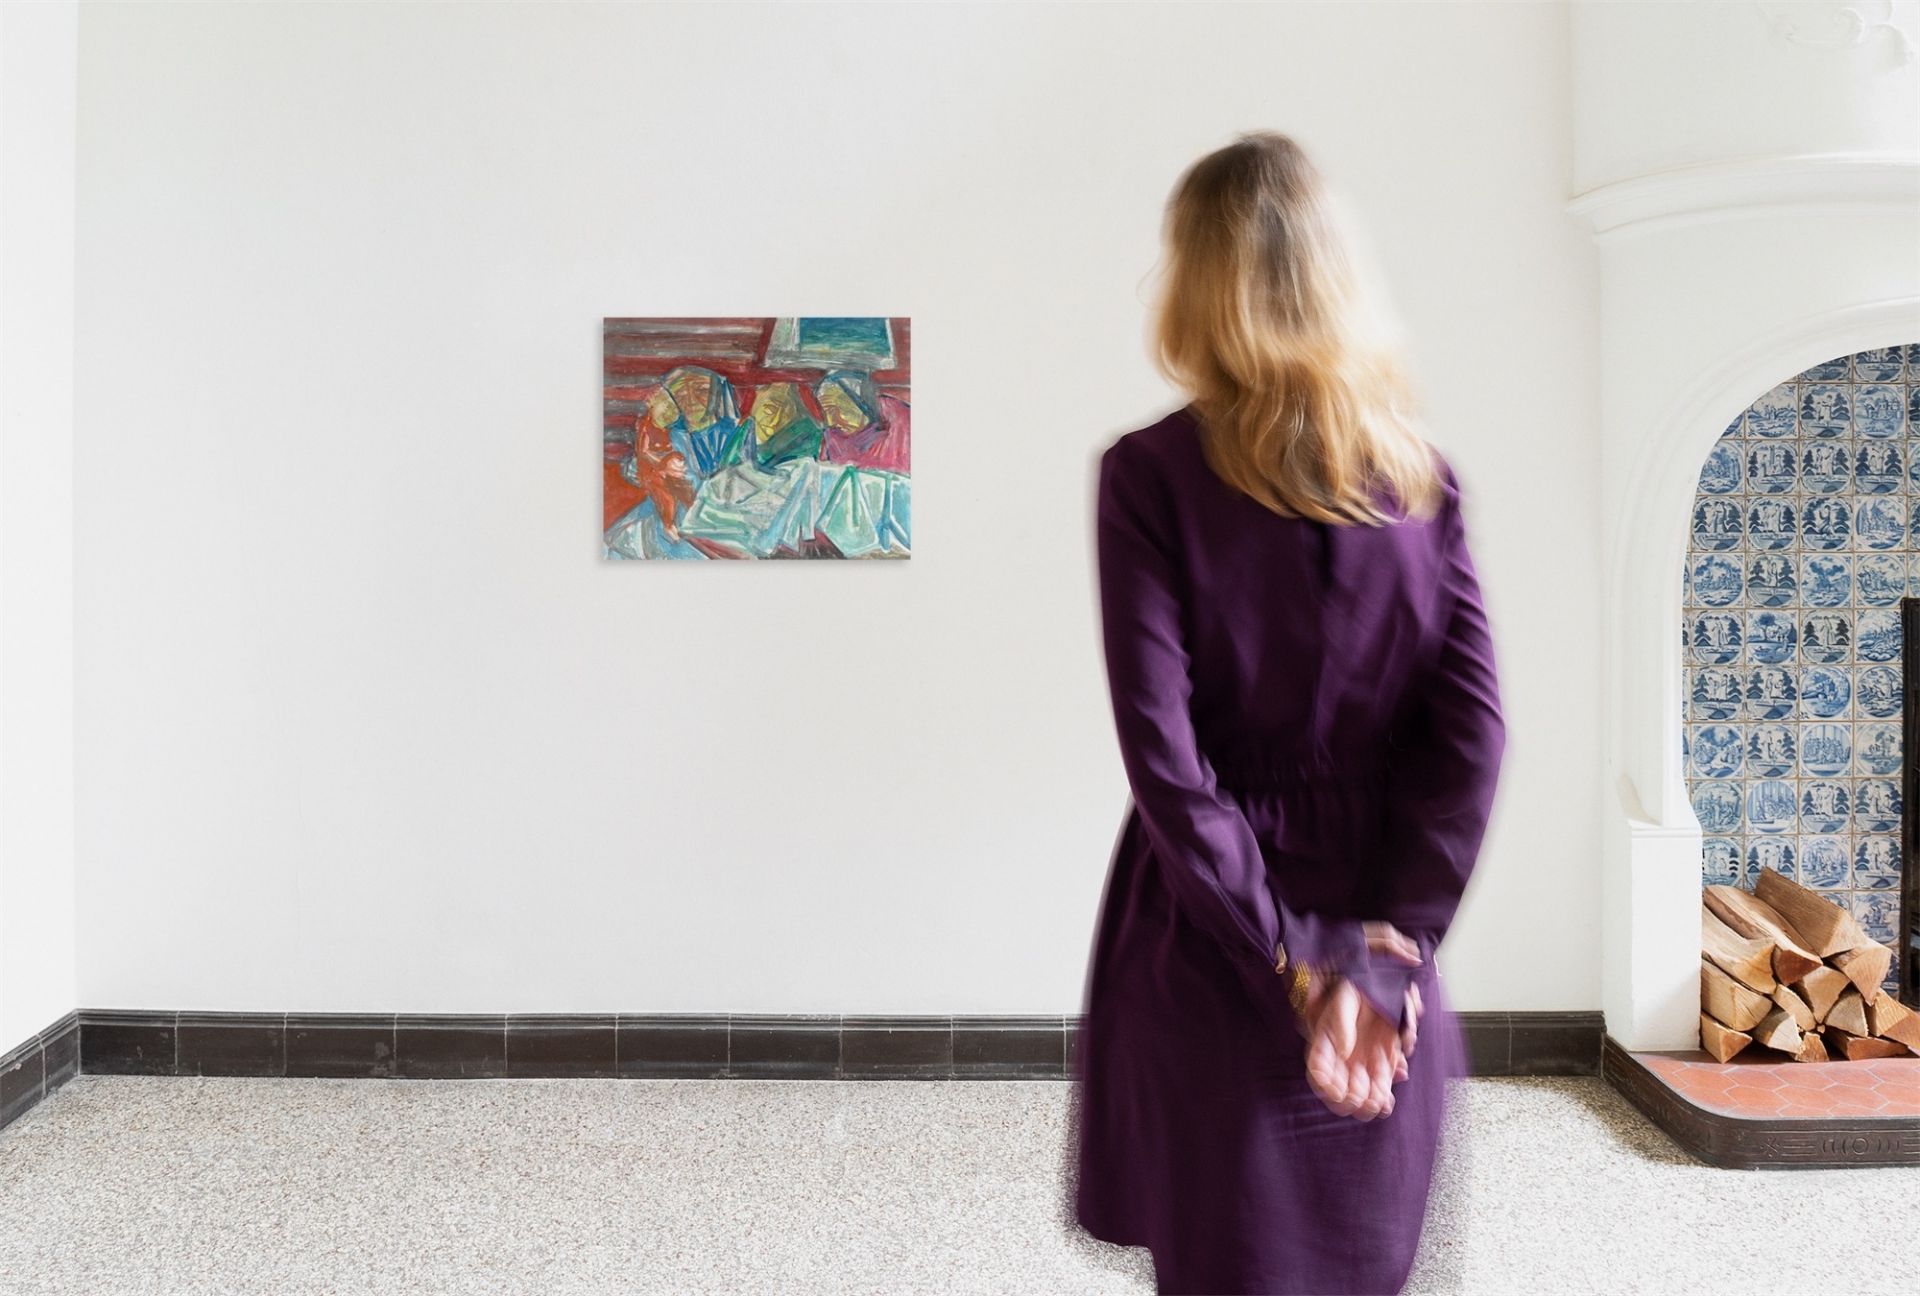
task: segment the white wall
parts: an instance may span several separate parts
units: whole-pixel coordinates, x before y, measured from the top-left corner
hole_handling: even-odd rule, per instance
[[[1154,262],[1161,204],[1182,165],[1248,127],[1294,131],[1352,196],[1394,290],[1436,431],[1472,490],[1472,532],[1500,639],[1512,753],[1489,850],[1442,962],[1460,1008],[1597,1007],[1595,308],[1590,245],[1570,216],[1567,16],[1559,6],[98,6],[81,14],[77,614],[82,1003],[93,1006],[316,1010],[1078,1012],[1095,909],[1126,796],[1100,671],[1091,583],[1091,471],[1097,450],[1173,401],[1144,359],[1142,281]],[[914,318],[916,556],[896,564],[606,564],[598,559],[599,321],[604,314],[904,313]]]
[[[0,5],[0,1054],[27,1039],[76,1007],[73,740],[73,412],[76,5]]]

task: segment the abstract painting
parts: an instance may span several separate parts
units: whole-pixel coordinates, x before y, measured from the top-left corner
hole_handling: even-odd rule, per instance
[[[883,317],[607,318],[603,322],[603,556],[609,559],[906,558],[911,554],[910,455],[910,332],[908,319]]]

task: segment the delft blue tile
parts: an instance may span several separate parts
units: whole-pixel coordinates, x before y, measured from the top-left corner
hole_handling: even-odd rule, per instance
[[[1750,890],[1761,869],[1769,869],[1795,879],[1795,839],[1787,836],[1749,836],[1747,840],[1744,883]]]
[[[1889,944],[1893,943],[1892,933],[1897,921],[1899,898],[1897,893],[1885,890],[1855,890],[1845,893],[1848,907],[1867,932],[1870,938]]]
[[[1742,622],[1739,616],[1724,612],[1709,612],[1696,616],[1693,621],[1692,649],[1695,660],[1704,664],[1727,664],[1739,660],[1742,646]]]
[[[1824,665],[1811,665],[1801,668],[1799,680],[1801,710],[1804,715],[1822,719],[1842,717],[1848,713],[1852,699],[1852,679],[1843,667]]]
[[[1855,655],[1858,660],[1871,663],[1888,663],[1899,660],[1902,654],[1902,630],[1898,614],[1891,610],[1877,610],[1862,611],[1858,616]]]
[[[1848,555],[1810,554],[1800,556],[1800,579],[1803,603],[1810,607],[1828,608],[1845,606],[1851,599],[1853,563]]]
[[[1853,428],[1855,436],[1863,438],[1898,438],[1905,432],[1906,394],[1904,388],[1885,385],[1857,387],[1853,393]]]
[[[1920,382],[1909,387],[1907,396],[1908,430],[1911,435],[1920,435]],[[1916,471],[1920,471],[1920,465],[1916,465]]]
[[[1746,783],[1745,816],[1748,833],[1773,834],[1792,832],[1796,825],[1798,802],[1794,783],[1784,780],[1753,780]]]
[[[1748,437],[1781,438],[1795,435],[1800,404],[1797,383],[1789,382],[1775,387],[1750,406],[1746,416],[1747,433]]]
[[[1794,673],[1790,666],[1757,666],[1748,673],[1745,690],[1745,715],[1756,721],[1782,720],[1794,716],[1797,692]]]
[[[1787,611],[1757,610],[1746,613],[1744,636],[1748,661],[1763,665],[1777,665],[1795,660],[1799,632],[1794,615]]]
[[[1744,434],[1745,428],[1745,411],[1738,415],[1724,428],[1720,434],[1722,441],[1741,438]]]
[[[1710,553],[1697,559],[1690,566],[1688,583],[1691,593],[1691,602],[1701,607],[1725,607],[1737,605],[1742,601],[1744,578],[1741,563],[1737,558]]]
[[[1688,750],[1690,767],[1697,776],[1712,778],[1730,778],[1740,773],[1744,759],[1744,742],[1742,733],[1737,727],[1726,725],[1691,726],[1688,732]]]
[[[1809,368],[1797,377],[1800,382],[1843,381],[1851,376],[1849,357],[1843,356],[1822,362]]]
[[[1848,860],[1847,839],[1837,836],[1802,836],[1799,845],[1799,881],[1804,885],[1815,889],[1834,890],[1848,886]]]
[[[1804,833],[1817,834],[1831,834],[1843,831],[1847,828],[1851,801],[1849,789],[1843,782],[1822,779],[1803,782],[1800,789],[1799,829]]]
[[[1854,521],[1854,544],[1856,548],[1885,551],[1903,546],[1906,537],[1907,512],[1905,499],[1898,497],[1868,497],[1857,504]]]
[[[1751,726],[1748,730],[1745,757],[1746,772],[1751,776],[1769,778],[1789,777],[1793,774],[1796,761],[1797,746],[1795,725],[1783,723],[1765,723]]]
[[[1803,661],[1813,664],[1832,664],[1845,661],[1850,657],[1853,641],[1853,620],[1848,613],[1840,611],[1815,611],[1806,613],[1801,632],[1800,654]]]
[[[1742,827],[1743,785],[1734,782],[1699,781],[1691,788],[1691,802],[1704,833],[1726,837],[1737,832]]]
[[[1904,595],[1907,560],[1902,554],[1861,554],[1855,562],[1854,575],[1857,603],[1869,606],[1892,606]]]
[[[1859,837],[1855,847],[1851,885],[1860,889],[1887,890],[1897,889],[1899,885],[1901,864],[1898,838],[1890,833]]]
[[[1900,490],[1906,481],[1905,470],[1900,447],[1897,443],[1884,441],[1869,441],[1859,446],[1855,453],[1854,466],[1854,485],[1856,490],[1869,494],[1886,494]]]
[[[1853,828],[1857,834],[1890,834],[1899,830],[1902,810],[1902,797],[1899,785],[1891,779],[1859,779],[1854,787]]]
[[[1742,510],[1737,498],[1710,497],[1697,502],[1693,512],[1692,529],[1693,545],[1700,550],[1727,551],[1735,548],[1741,543],[1743,518]]]
[[[1710,494],[1726,494],[1739,491],[1743,484],[1744,471],[1742,454],[1737,443],[1720,442],[1706,457],[1698,482],[1699,491]]]
[[[1902,732],[1898,724],[1877,723],[1857,726],[1855,736],[1855,768],[1859,773],[1883,776],[1894,776],[1900,773],[1902,766]]]
[[[1849,389],[1842,384],[1817,383],[1805,386],[1800,392],[1799,419],[1801,435],[1812,437],[1838,437],[1847,435],[1851,428],[1851,406]]]
[[[1792,441],[1770,440],[1749,443],[1744,463],[1744,472],[1748,491],[1759,494],[1785,494],[1795,489],[1800,473],[1800,458]],[[1729,451],[1733,448],[1723,443],[1710,453],[1708,465],[1713,466],[1714,457]],[[1715,468],[1715,481],[1724,480],[1728,473],[1722,468]]]
[[[1802,515],[1795,499],[1762,496],[1751,499],[1744,520],[1746,546],[1755,550],[1778,550],[1791,548],[1795,544],[1796,519]],[[1699,548],[1729,550],[1740,546],[1741,537],[1737,526],[1728,543],[1703,543],[1697,526],[1695,539]],[[1727,503],[1727,501],[1706,501],[1696,508],[1696,524],[1700,522],[1699,508],[1708,503]]]
[[[1877,665],[1861,668],[1855,673],[1854,689],[1858,711],[1864,716],[1882,719],[1898,715],[1902,707],[1902,691],[1900,674],[1891,667]]]
[[[1708,837],[1703,840],[1702,872],[1703,886],[1720,885],[1740,885],[1742,880],[1742,846],[1739,839],[1720,837]]]
[[[1850,726],[1843,724],[1814,724],[1801,726],[1799,734],[1801,772],[1812,777],[1834,777],[1845,773],[1850,763],[1852,747],[1852,732]]]
[[[1902,376],[1904,368],[1901,346],[1869,349],[1852,355],[1852,376],[1857,382],[1880,383],[1899,380]]]
[[[1800,533],[1803,549],[1829,551],[1847,549],[1852,542],[1853,512],[1847,497],[1809,498],[1802,513]]]
[[[1688,691],[1689,715],[1694,720],[1727,720],[1739,718],[1744,711],[1744,681],[1738,672],[1720,667],[1706,667],[1692,670],[1692,684]]]
[[[1852,464],[1847,443],[1837,440],[1800,442],[1800,483],[1805,490],[1814,494],[1829,495],[1846,491],[1850,485]]]
[[[1772,552],[1756,554],[1749,560],[1744,582],[1746,600],[1751,606],[1768,607],[1780,607],[1792,604],[1797,597],[1798,587],[1795,564],[1791,555]]]

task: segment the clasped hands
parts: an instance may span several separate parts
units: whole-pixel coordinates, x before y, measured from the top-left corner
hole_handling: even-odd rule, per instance
[[[1423,1008],[1418,984],[1409,983],[1402,1025],[1396,1030],[1345,977],[1314,978],[1296,1023],[1307,1039],[1306,1059],[1309,1082],[1324,1104],[1335,1113],[1365,1121],[1390,1114],[1394,1107],[1393,1082],[1405,1079],[1417,1036],[1417,1024]],[[1368,950],[1416,967],[1423,961],[1417,944],[1389,922],[1363,922]]]

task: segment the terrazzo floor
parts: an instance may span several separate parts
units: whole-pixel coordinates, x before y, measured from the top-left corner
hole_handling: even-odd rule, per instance
[[[666,1080],[382,1081],[81,1076],[0,1134],[0,1293],[105,1296],[408,1293],[1152,1293],[1147,1252],[1098,1244],[1068,1224],[1069,1085],[1063,1082]],[[1474,1079],[1456,1084],[1436,1191],[1410,1293],[1748,1293],[1761,1290],[1731,1258],[1750,1252],[1759,1212],[1817,1186],[1822,1219],[1847,1221],[1850,1237],[1908,1237],[1920,1169],[1738,1173],[1695,1164],[1597,1079]],[[1825,1248],[1772,1247],[1764,1290],[1801,1295],[1911,1292],[1912,1274],[1835,1263]]]

